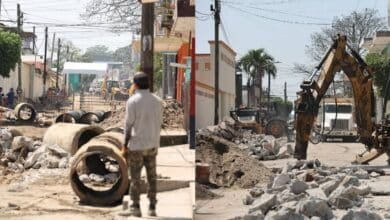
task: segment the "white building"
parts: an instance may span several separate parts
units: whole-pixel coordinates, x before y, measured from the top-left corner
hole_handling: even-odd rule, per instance
[[[196,120],[196,128],[203,128],[214,124],[214,68],[215,46],[215,41],[209,41],[210,47],[210,54],[197,54],[196,57]],[[224,117],[229,116],[229,111],[233,109],[235,104],[235,62],[236,52],[224,42],[220,40],[219,71],[219,120],[222,121]]]

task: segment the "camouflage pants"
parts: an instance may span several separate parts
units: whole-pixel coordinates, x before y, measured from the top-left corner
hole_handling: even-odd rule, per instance
[[[140,151],[129,151],[127,161],[128,159],[130,178],[131,176],[129,193],[131,198],[134,203],[139,203],[140,199],[141,187],[141,171],[144,165],[146,170],[148,185],[148,197],[151,203],[155,205],[157,201],[156,196],[156,190],[157,192],[156,185],[157,178],[156,169],[156,162],[157,148],[148,150]]]

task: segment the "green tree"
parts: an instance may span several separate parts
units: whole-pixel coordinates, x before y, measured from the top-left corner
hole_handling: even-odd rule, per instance
[[[1,63],[0,68],[0,76],[7,77],[11,76],[9,75],[10,71],[14,69],[19,60],[21,56],[21,47],[22,43],[20,37],[16,34],[3,31],[0,28],[0,59]]]
[[[335,17],[331,26],[323,28],[318,32],[311,35],[311,43],[306,46],[306,53],[314,63],[312,65],[300,64],[295,64],[294,69],[295,72],[305,73],[310,74],[314,68],[314,67],[322,58],[325,54],[326,50],[331,46],[333,38],[338,34],[346,35],[348,43],[360,54],[367,52],[362,48],[360,43],[367,37],[372,37],[376,31],[385,27],[383,20],[375,9],[369,9],[367,8],[360,11],[353,11],[350,15]]]
[[[113,52],[111,52],[107,46],[101,45],[95,45],[95,46],[87,48],[86,52],[81,57],[82,60],[99,61],[112,61],[113,59]]]
[[[377,86],[378,90],[378,94],[382,97],[386,96],[385,95],[385,89],[386,83],[390,76],[390,58],[385,55],[373,53],[369,53],[366,57],[366,61],[368,65],[369,65],[373,72],[374,85]]]
[[[161,53],[154,53],[154,74],[153,78],[154,84],[154,89],[155,91],[161,88],[162,86],[162,77],[163,73],[162,64],[162,58],[163,58]]]
[[[242,70],[246,72],[250,77],[253,82],[249,89],[253,92],[252,86],[256,87],[256,85],[259,89],[260,99],[262,96],[262,78],[264,77],[265,73],[269,73],[271,76],[275,77],[277,72],[277,67],[276,69],[274,58],[270,55],[262,48],[256,49],[251,50],[246,54],[239,60],[239,64]]]

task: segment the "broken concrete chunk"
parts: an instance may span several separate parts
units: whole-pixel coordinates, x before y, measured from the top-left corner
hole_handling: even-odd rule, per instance
[[[263,214],[266,214],[271,208],[277,204],[276,195],[274,194],[263,194],[258,202],[257,201],[251,209],[249,209],[249,214],[253,213],[260,210]]]
[[[369,179],[369,175],[367,171],[362,169],[358,169],[357,171],[352,174],[354,176],[358,178],[359,179]]]
[[[385,181],[378,181],[376,182],[372,182],[368,183],[368,184],[371,189],[371,193],[374,195],[390,195],[390,190],[389,183]]]
[[[33,166],[38,160],[38,158],[42,157],[42,154],[44,154],[47,148],[45,147],[47,146],[42,146],[35,151],[31,153],[29,153],[25,162],[24,167],[27,169]]]
[[[254,199],[251,195],[247,194],[243,200],[243,204],[246,205],[251,205],[254,201]]]
[[[89,183],[91,180],[87,174],[83,174],[79,176],[79,180],[84,183]]]
[[[382,174],[380,174],[376,172],[371,172],[370,175],[370,177],[376,178],[380,176]]]
[[[52,144],[47,146],[48,150],[50,150],[51,151],[53,155],[55,155],[59,157],[68,157],[69,155],[69,153],[62,148],[56,144]]]
[[[328,201],[334,206],[341,209],[344,209],[353,207],[354,205],[358,205],[362,203],[362,196],[366,195],[370,193],[370,187],[366,186],[357,187],[355,186],[343,187],[345,186],[340,186],[333,192],[331,194],[328,199],[330,199]]]
[[[91,180],[91,181],[99,183],[103,183],[105,180],[103,176],[97,174],[91,173],[89,176],[89,177]]]
[[[289,175],[285,173],[283,173],[278,175],[277,175],[274,180],[273,183],[272,188],[276,188],[287,184],[290,183],[291,179]]]
[[[22,148],[26,148],[32,150],[33,143],[33,139],[28,137],[22,136],[17,136],[16,138],[15,136],[12,142],[12,150],[16,151]]]
[[[320,189],[322,189],[324,193],[325,193],[327,197],[328,196],[339,186],[342,180],[340,179],[333,179],[333,180],[326,182],[320,185]]]
[[[304,215],[299,214],[292,210],[283,208],[278,211],[273,211],[267,214],[265,218],[265,220],[301,220],[308,219],[303,216]]]
[[[345,215],[341,217],[341,220],[382,220],[383,218],[378,214],[370,211],[366,209],[362,209],[358,210],[356,209],[352,209],[354,210],[348,210],[348,211]]]
[[[291,191],[292,192],[297,195],[298,194],[305,192],[309,187],[307,183],[302,181],[297,180],[299,181],[294,181],[291,185],[290,187]]]
[[[263,220],[264,218],[264,216],[261,211],[256,211],[258,212],[252,212],[254,213],[246,214],[245,217],[244,215],[242,219],[245,220]]]
[[[297,210],[296,210],[298,213],[306,215],[307,217],[311,217],[315,216],[320,217],[325,219],[329,219],[333,217],[333,214],[331,209],[326,201],[321,199],[315,198],[308,198],[310,199],[302,200],[300,201],[297,206]]]
[[[64,157],[60,159],[58,167],[59,168],[63,169],[68,167],[69,162],[69,158],[68,157]]]
[[[262,196],[260,195],[264,194],[264,190],[260,188],[252,188],[249,192],[251,196],[256,198],[257,197]]]
[[[326,200],[327,200],[327,197],[323,190],[319,188],[312,188],[314,189],[310,189],[306,190],[306,192],[309,196],[310,197]]]

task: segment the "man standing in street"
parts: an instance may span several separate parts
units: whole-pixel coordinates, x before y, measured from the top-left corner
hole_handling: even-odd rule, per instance
[[[147,74],[141,72],[134,76],[134,85],[135,92],[128,100],[126,106],[126,113],[124,134],[125,136],[125,144],[122,150],[122,154],[127,157],[127,162],[129,167],[131,179],[130,187],[129,191],[132,203],[128,212],[121,214],[141,217],[140,201],[141,170],[145,165],[149,188],[148,186],[149,210],[148,214],[151,216],[156,216],[156,181],[157,177],[156,172],[156,158],[160,142],[160,132],[162,120],[162,103],[161,99],[153,94],[149,90],[149,79]]]
[[[15,96],[14,89],[12,88],[10,88],[9,92],[7,94],[7,107],[11,109],[13,108]]]

